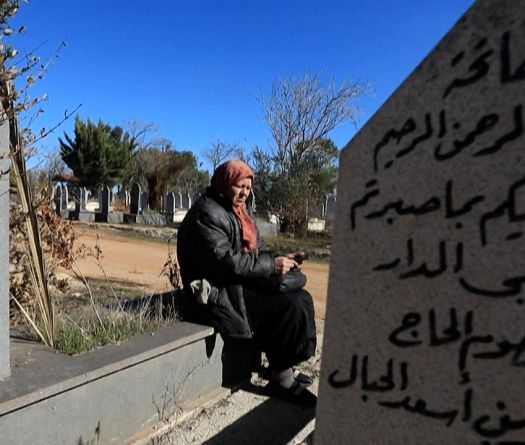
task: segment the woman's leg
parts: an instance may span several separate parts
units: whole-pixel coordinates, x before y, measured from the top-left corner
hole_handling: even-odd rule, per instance
[[[260,349],[265,352],[268,358],[271,370],[275,372],[281,372],[309,358],[315,353],[316,343],[315,317],[312,297],[306,290],[302,289],[294,292],[270,295],[262,295],[249,290],[245,290],[245,299],[247,311],[251,322],[255,340]]]

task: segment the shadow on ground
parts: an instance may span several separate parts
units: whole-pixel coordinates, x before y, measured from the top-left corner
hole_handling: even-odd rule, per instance
[[[315,416],[315,407],[304,408],[276,399],[268,399],[211,438],[204,442],[205,445],[218,445],[222,444],[235,445],[265,445],[269,444],[276,445],[288,444]],[[260,394],[265,394],[265,389],[254,385],[250,384],[240,389],[245,391]]]

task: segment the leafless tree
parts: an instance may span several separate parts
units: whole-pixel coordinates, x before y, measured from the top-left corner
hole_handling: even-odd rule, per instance
[[[286,171],[291,165],[298,165],[316,148],[318,141],[324,137],[339,124],[345,121],[356,122],[358,107],[353,101],[365,93],[369,87],[365,84],[360,82],[345,81],[337,85],[332,81],[325,85],[318,75],[307,74],[300,77],[284,77],[274,81],[269,97],[258,96],[258,100],[261,106],[264,118],[270,129],[275,145],[275,152],[276,160],[282,171]]]
[[[212,171],[214,171],[222,162],[235,155],[238,151],[240,147],[234,143],[227,143],[219,139],[212,143],[211,146],[203,151],[203,155],[206,160],[212,165]]]
[[[143,148],[150,145],[152,140],[155,140],[152,135],[158,132],[158,127],[154,123],[148,122],[144,122],[140,120],[133,118],[127,118],[125,122],[125,126],[127,133],[131,136],[132,140],[136,142],[138,149]]]

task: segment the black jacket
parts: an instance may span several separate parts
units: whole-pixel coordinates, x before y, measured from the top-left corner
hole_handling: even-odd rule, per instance
[[[240,229],[229,201],[214,194],[209,188],[193,205],[182,222],[177,234],[177,254],[185,291],[182,317],[210,324],[215,327],[225,336],[239,338],[251,338],[253,334],[247,314],[243,294],[243,287],[251,281],[267,277],[275,273],[274,252],[268,249],[257,233],[258,243],[258,252],[243,253],[241,249],[241,238]],[[197,303],[191,292],[189,284],[195,280],[205,279],[211,283],[212,289],[208,303],[204,305]]]

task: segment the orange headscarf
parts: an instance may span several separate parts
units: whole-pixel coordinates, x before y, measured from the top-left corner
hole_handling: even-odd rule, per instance
[[[242,179],[250,178],[253,186],[254,174],[251,168],[245,162],[238,160],[229,160],[217,167],[211,179],[211,187],[214,192],[221,196],[226,197],[228,188]],[[257,249],[257,239],[255,226],[247,211],[246,204],[238,206],[233,205],[232,209],[240,226],[243,252],[255,252]]]

